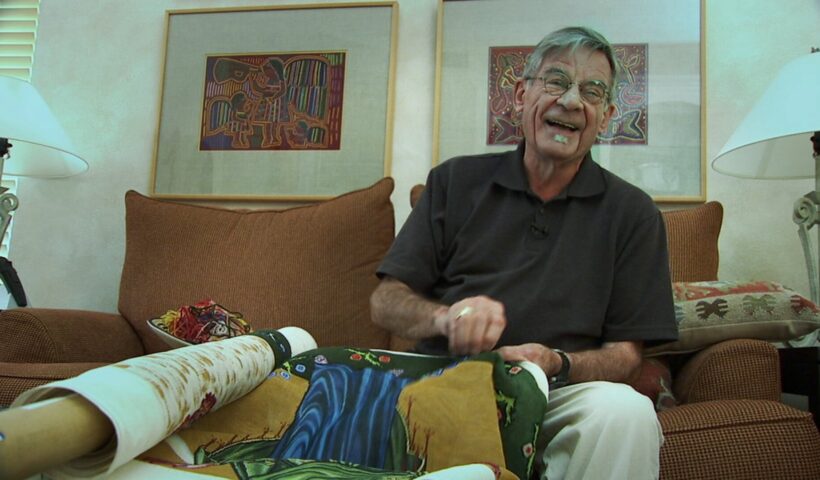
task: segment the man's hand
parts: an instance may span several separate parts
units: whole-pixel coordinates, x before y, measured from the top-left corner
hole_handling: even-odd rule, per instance
[[[458,355],[470,355],[492,350],[498,341],[507,323],[503,304],[485,296],[465,298],[449,307],[442,307],[434,314],[434,325],[438,332],[448,338],[450,353]]]
[[[500,347],[497,351],[505,361],[529,361],[534,363],[540,367],[547,375],[556,375],[560,370],[562,363],[561,357],[551,349],[543,345],[536,343],[528,343],[520,345]]]
[[[375,323],[402,337],[410,339],[419,339],[442,335],[448,338],[448,348],[451,353],[457,355],[470,355],[492,350],[496,345],[507,323],[503,304],[486,296],[468,297],[450,306],[440,304],[419,295],[402,282],[390,277],[385,277],[371,296],[371,312]]]

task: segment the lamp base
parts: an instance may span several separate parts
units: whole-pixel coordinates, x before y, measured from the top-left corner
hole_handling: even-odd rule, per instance
[[[818,281],[818,263],[815,251],[811,244],[809,231],[812,227],[820,222],[820,203],[817,191],[812,191],[795,201],[794,205],[793,220],[798,226],[798,233],[804,253],[809,278],[810,292],[812,301],[816,304],[820,304],[820,281]]]
[[[11,220],[11,213],[18,208],[19,202],[16,196],[11,193],[7,193],[7,188],[0,186],[0,214],[0,241],[4,238],[6,231]],[[4,162],[11,156],[9,150],[12,146],[8,139],[0,137],[0,182],[2,179]]]
[[[815,250],[811,244],[809,231],[812,227],[820,222],[820,203],[817,191],[812,191],[795,201],[794,205],[793,220],[798,226],[798,233],[804,253],[809,281],[811,300],[816,304],[820,304],[820,277],[818,277],[818,262]],[[820,345],[820,329],[802,337],[782,342],[775,345],[794,348]],[[815,161],[820,165],[820,155],[814,154]],[[820,140],[820,131],[812,139]],[[820,237],[817,244],[820,251]],[[819,145],[815,142],[815,148]]]

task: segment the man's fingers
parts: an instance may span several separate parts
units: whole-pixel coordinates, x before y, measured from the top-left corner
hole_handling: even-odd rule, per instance
[[[497,343],[506,326],[506,321],[504,317],[497,317],[499,316],[489,319],[484,336],[484,342],[482,346],[482,351],[487,351],[493,349]]]
[[[550,361],[552,350],[542,345],[533,343],[523,344],[524,345],[508,346],[502,347],[496,350],[505,361],[529,361],[534,363],[546,372],[550,372],[554,370]]]
[[[459,314],[450,321],[449,344],[449,349],[451,353],[460,354],[464,353],[465,346],[468,341],[468,337],[470,333],[470,322],[466,315]]]
[[[500,303],[481,297],[472,299],[470,303],[459,303],[452,306],[450,311],[456,313],[449,322],[448,337],[450,352],[458,355],[473,354],[491,350],[498,341],[506,325],[506,320],[503,314],[503,307]]]
[[[517,346],[506,346],[500,348],[496,350],[502,358],[504,360],[509,362],[512,361],[524,361],[528,359],[523,355],[521,349]]]

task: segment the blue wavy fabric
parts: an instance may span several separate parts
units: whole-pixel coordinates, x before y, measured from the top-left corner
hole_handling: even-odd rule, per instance
[[[296,414],[294,422],[277,445],[270,458],[276,459],[295,458],[317,460],[342,459],[347,462],[378,467],[383,467],[390,444],[390,431],[396,411],[396,402],[401,391],[413,378],[400,378],[393,374],[372,369],[354,370],[346,365],[317,365],[311,377],[310,386]]]

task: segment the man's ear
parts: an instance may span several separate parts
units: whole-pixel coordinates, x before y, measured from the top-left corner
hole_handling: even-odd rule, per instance
[[[526,80],[518,79],[514,86],[514,95],[513,99],[514,105],[514,111],[517,116],[523,111],[523,106],[524,102],[523,97],[526,90]]]
[[[604,112],[603,117],[600,124],[599,123],[598,133],[601,134],[606,132],[609,123],[615,113],[616,107],[614,104],[609,104]]]

